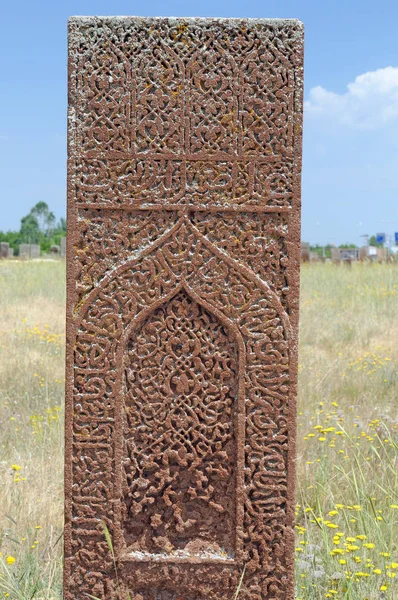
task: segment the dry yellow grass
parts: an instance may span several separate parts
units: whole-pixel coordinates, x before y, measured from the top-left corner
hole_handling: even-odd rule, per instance
[[[398,428],[397,401],[398,379],[398,267],[394,265],[354,265],[352,269],[330,265],[305,265],[302,274],[301,332],[298,439],[297,550],[297,599],[392,600],[398,598],[398,455],[397,448]],[[53,600],[61,598],[62,535],[62,513],[64,342],[64,264],[60,262],[3,262],[0,267],[0,477],[2,484],[0,491],[0,598]]]
[[[0,439],[0,550],[2,554],[0,561],[0,596],[21,600],[32,598],[49,599],[61,598],[60,578],[62,555],[62,500],[64,363],[64,311],[65,296],[64,287],[64,265],[59,262],[4,262],[0,263]]]
[[[302,272],[298,441],[297,551],[297,598],[332,598],[356,600],[398,598],[398,556],[396,539],[398,531],[398,416],[397,412],[398,360],[396,337],[398,322],[398,267],[394,265],[359,265],[350,268],[331,265],[305,265]]]

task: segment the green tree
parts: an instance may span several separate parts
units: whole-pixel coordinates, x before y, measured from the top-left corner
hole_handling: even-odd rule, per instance
[[[48,205],[44,202],[38,202],[30,211],[28,214],[21,219],[20,231],[10,231],[6,232],[0,231],[0,241],[8,242],[14,250],[14,255],[18,255],[19,251],[19,247],[20,243],[39,244],[43,253],[49,253],[51,245],[60,245],[61,239],[66,233],[66,219],[62,217],[56,222],[55,216],[49,209]]]
[[[37,219],[38,224],[40,233],[49,237],[50,237],[55,225],[56,220],[54,215],[49,209],[48,205],[44,202],[40,201],[31,209],[30,214]]]
[[[377,243],[377,240],[376,235],[373,235],[369,238],[368,245],[373,246],[379,247],[383,247],[383,244],[379,243]]]
[[[11,245],[9,246],[14,249],[14,254],[16,257],[19,253],[19,246],[21,242],[22,244],[21,236],[19,231],[12,231],[4,232],[0,231],[0,242],[7,242]]]
[[[34,244],[39,242],[40,236],[40,230],[38,221],[36,217],[30,213],[22,218],[21,221],[20,235],[22,242],[27,243]]]
[[[64,232],[66,233],[67,228],[66,223],[66,219],[63,217],[61,217],[58,223],[57,228],[59,231],[60,232]]]

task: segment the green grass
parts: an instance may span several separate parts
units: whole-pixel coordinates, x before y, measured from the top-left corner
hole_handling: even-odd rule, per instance
[[[302,266],[302,283],[299,405],[298,428],[297,551],[296,598],[306,600],[329,598],[349,600],[393,600],[398,598],[398,507],[398,401],[398,354],[397,350],[398,316],[398,265],[355,265],[351,268],[312,264]],[[65,270],[61,261],[0,261],[0,479],[3,484],[0,488],[0,598],[52,600],[61,598],[62,557],[64,332]]]

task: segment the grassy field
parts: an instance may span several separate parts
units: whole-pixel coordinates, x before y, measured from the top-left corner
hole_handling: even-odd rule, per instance
[[[321,265],[303,265],[302,279],[300,371],[298,434],[297,545],[297,599],[393,600],[398,598],[398,350],[398,265],[355,265],[351,268]],[[61,598],[64,343],[64,263],[56,262],[0,262],[0,540],[0,598],[52,600]]]

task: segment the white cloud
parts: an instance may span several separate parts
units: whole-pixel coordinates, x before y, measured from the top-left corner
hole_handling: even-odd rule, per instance
[[[306,116],[327,118],[330,123],[334,122],[359,129],[373,129],[381,127],[398,119],[398,67],[389,67],[367,72],[356,77],[354,82],[347,84],[347,92],[340,94],[329,91],[319,85],[310,90],[309,98],[305,103]]]

